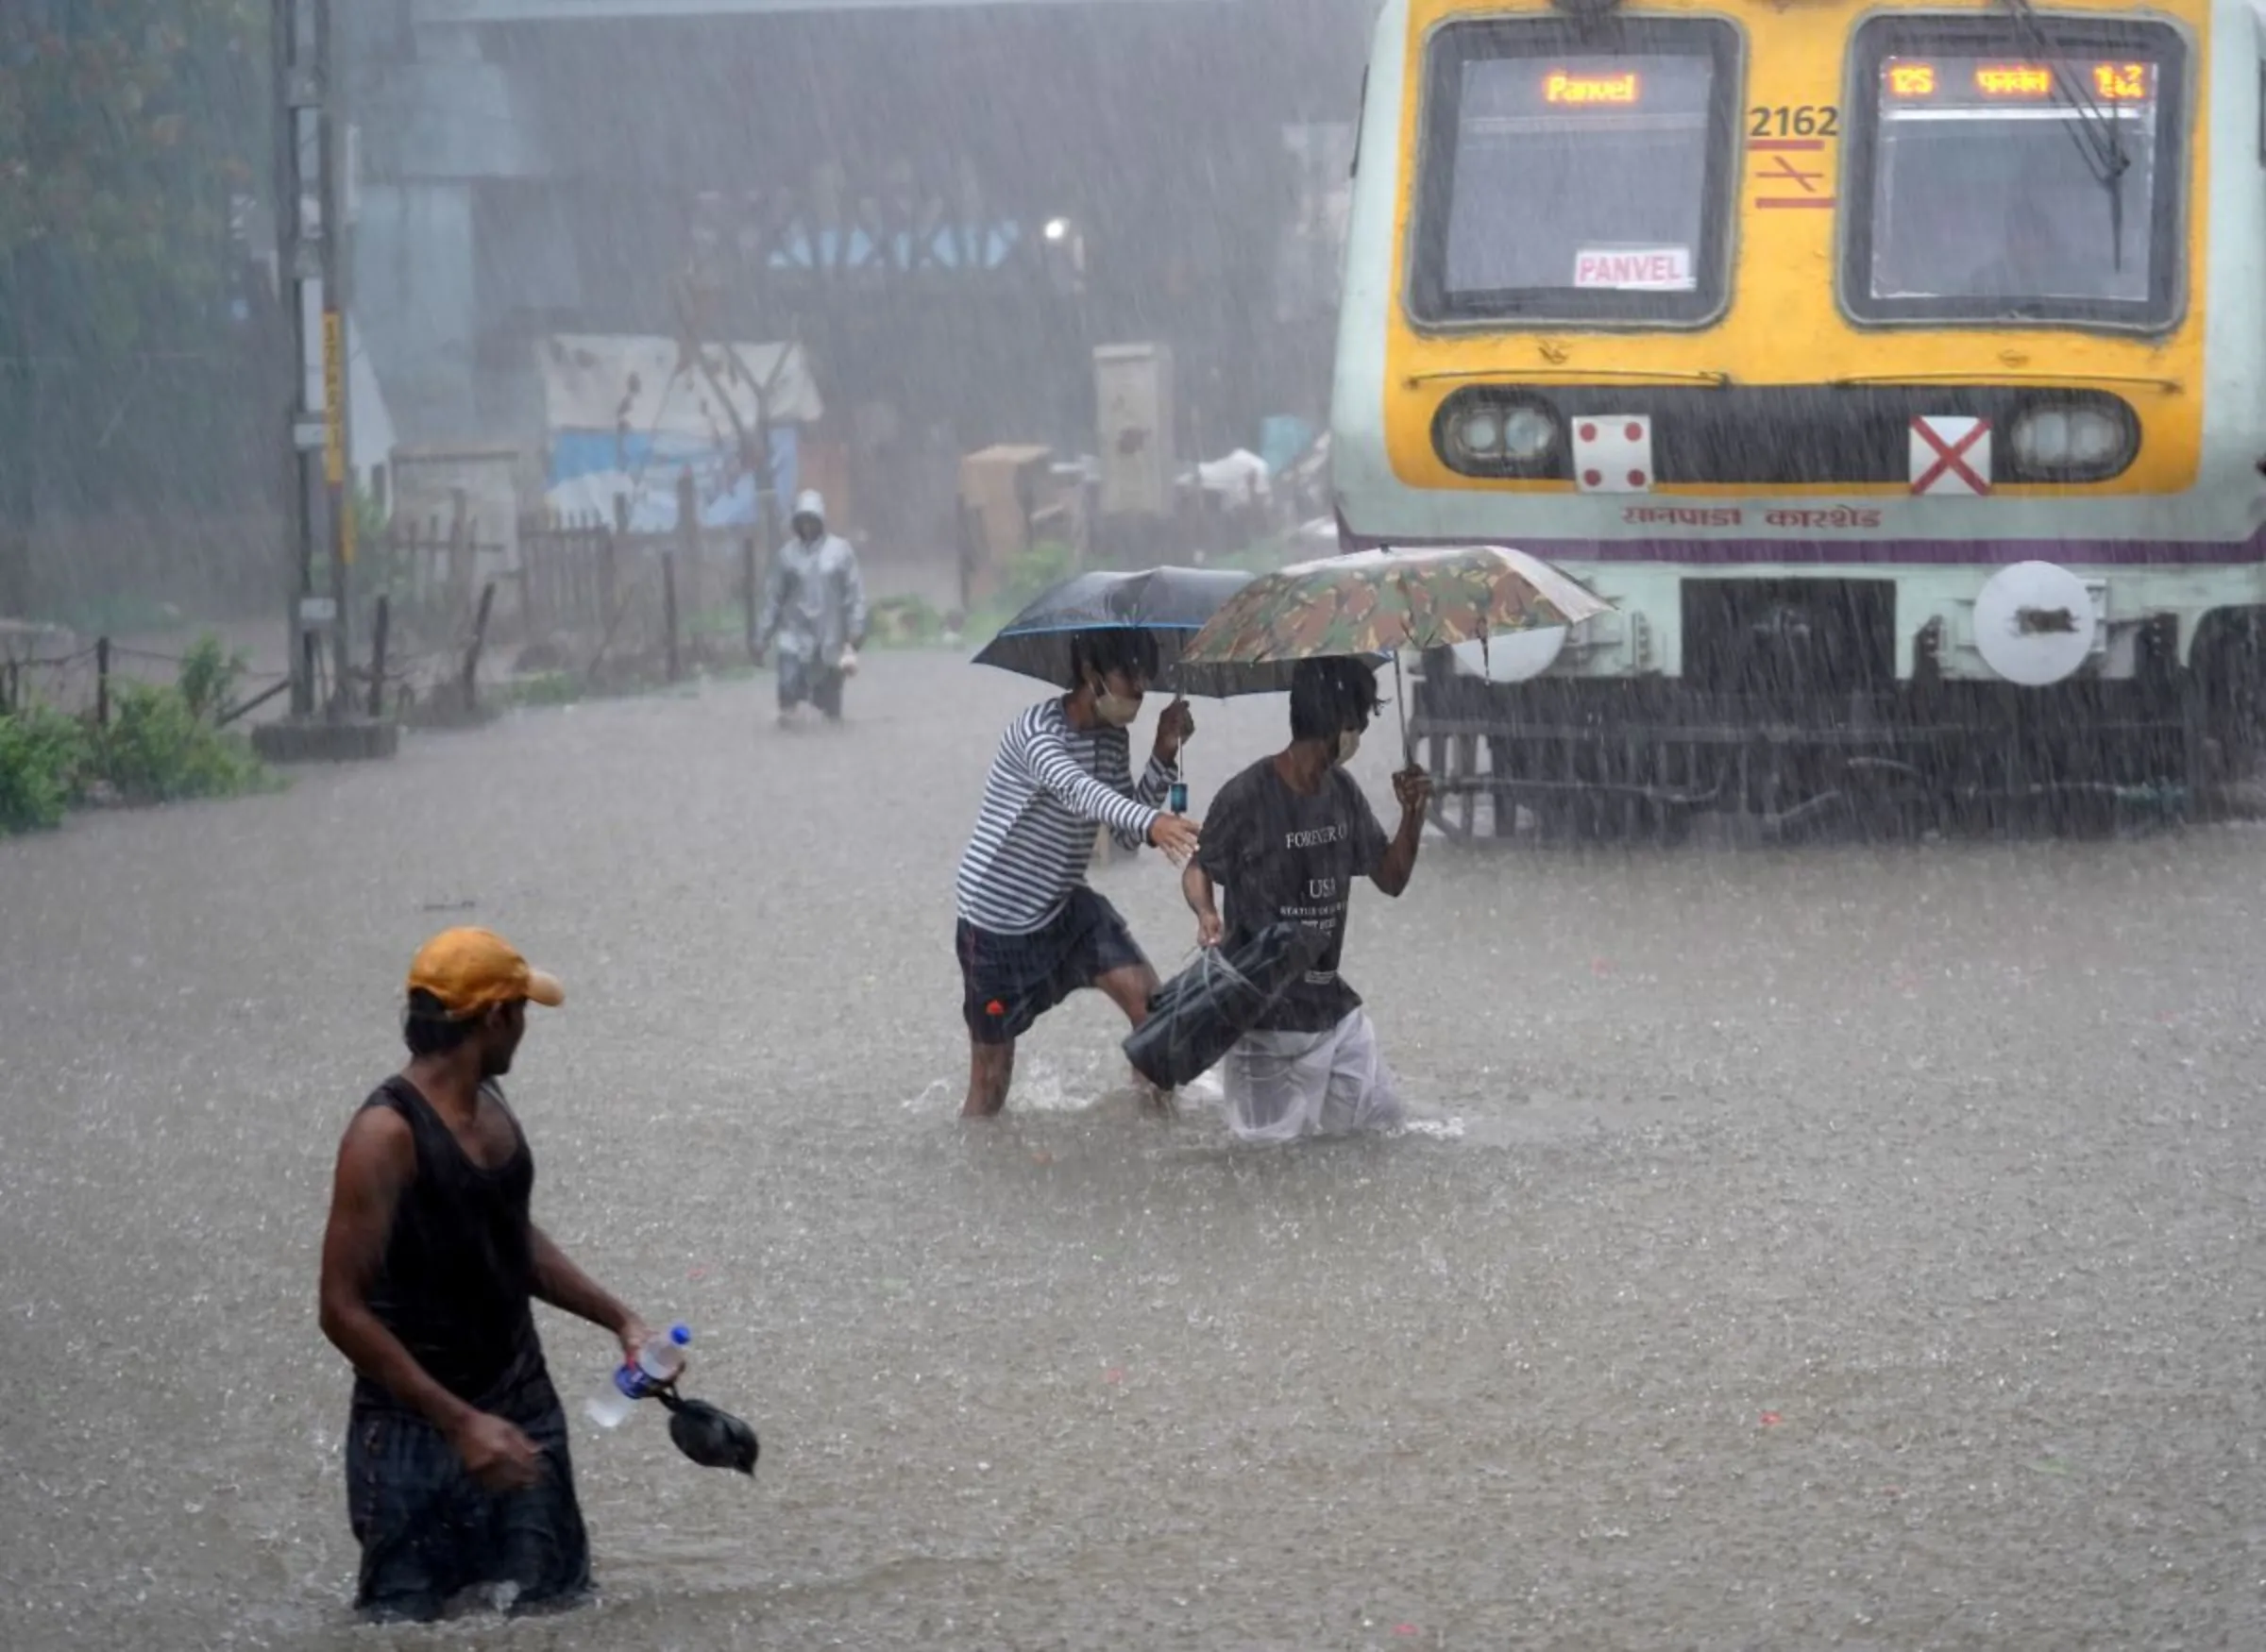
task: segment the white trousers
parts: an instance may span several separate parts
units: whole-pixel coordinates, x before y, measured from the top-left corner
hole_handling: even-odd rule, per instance
[[[1307,1137],[1388,1129],[1402,1123],[1404,1114],[1395,1077],[1380,1054],[1371,1021],[1363,1009],[1356,1008],[1334,1027],[1320,1033],[1260,1031],[1245,1034],[1219,1064],[1228,1124],[1240,1139],[1257,1142],[1285,1142]]]

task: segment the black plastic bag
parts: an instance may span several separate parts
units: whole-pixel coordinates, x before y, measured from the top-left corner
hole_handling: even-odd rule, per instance
[[[656,1396],[670,1414],[669,1437],[685,1456],[701,1466],[733,1469],[752,1476],[759,1455],[759,1443],[753,1428],[747,1423],[707,1403],[680,1397],[670,1389],[658,1390]]]
[[[1308,966],[1316,934],[1286,920],[1267,926],[1232,952],[1211,948],[1151,997],[1148,1019],[1121,1046],[1136,1070],[1162,1089],[1175,1089],[1211,1069]]]

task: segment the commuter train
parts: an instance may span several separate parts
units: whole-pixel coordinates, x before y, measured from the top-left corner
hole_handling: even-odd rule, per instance
[[[1615,604],[1598,621],[1430,659],[1414,706],[1446,768],[1442,805],[1492,793],[1500,832],[1524,803],[1549,818],[1641,821],[1710,806],[1788,819],[1837,799],[1927,802],[2191,793],[2256,743],[2260,613],[2266,612],[2266,11],[2245,0],[2177,0],[2147,10],[2072,0],[1957,5],[1800,0],[1386,0],[1363,88],[1333,395],[1331,460],[1342,546],[1509,543],[1556,563]]]

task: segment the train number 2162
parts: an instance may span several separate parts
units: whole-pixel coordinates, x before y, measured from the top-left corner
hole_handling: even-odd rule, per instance
[[[1839,111],[1836,106],[1755,106],[1749,112],[1750,123],[1748,136],[1751,138],[1786,137],[1837,137]]]

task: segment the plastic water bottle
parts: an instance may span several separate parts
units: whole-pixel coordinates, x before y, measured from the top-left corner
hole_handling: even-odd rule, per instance
[[[586,1414],[603,1428],[617,1427],[629,1416],[635,1403],[674,1380],[685,1368],[691,1331],[681,1323],[672,1326],[666,1338],[648,1338],[634,1361],[624,1360],[585,1404]]]

